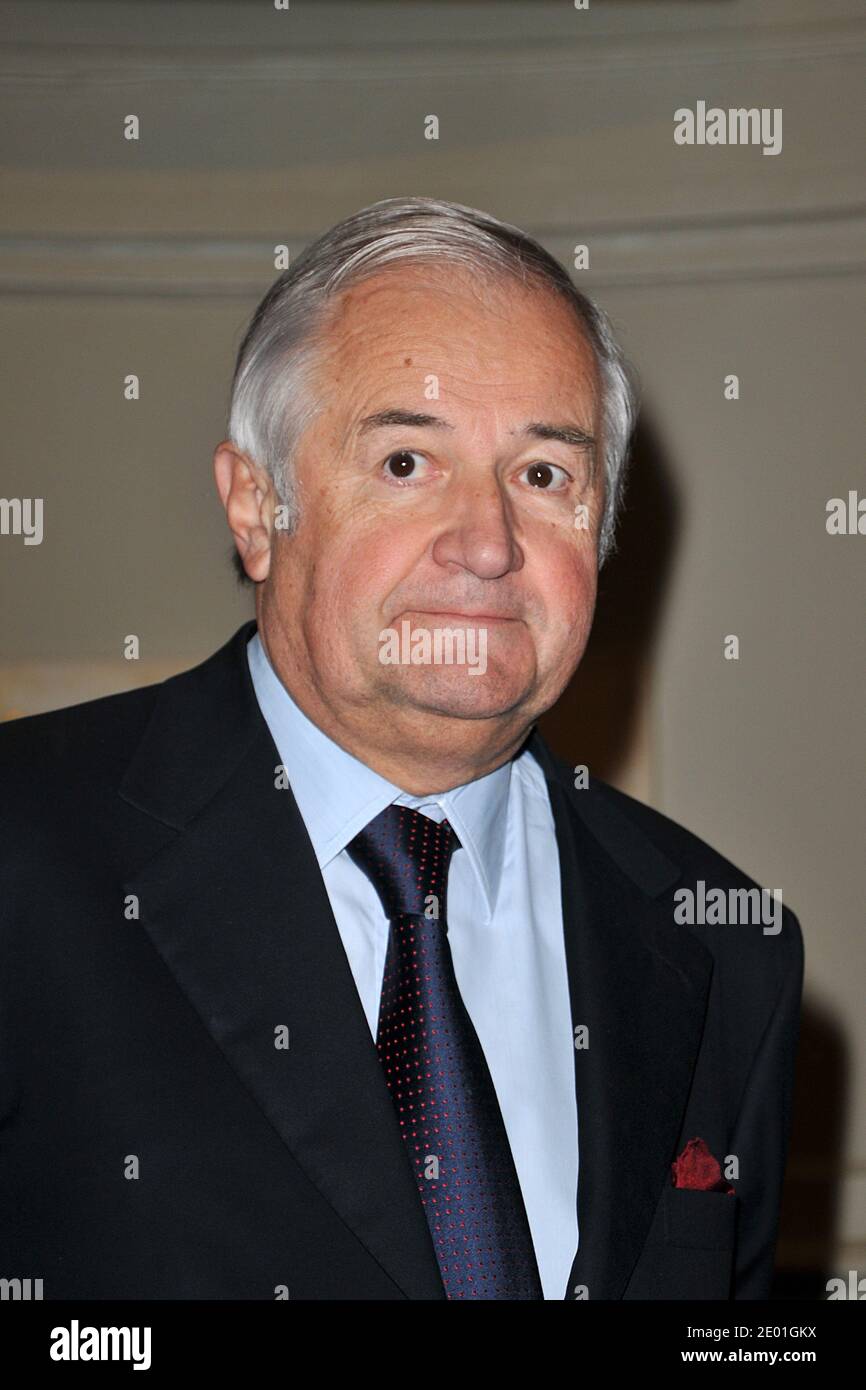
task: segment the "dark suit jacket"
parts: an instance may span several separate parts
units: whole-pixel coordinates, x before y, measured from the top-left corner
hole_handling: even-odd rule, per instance
[[[279,757],[257,704],[244,653],[252,622],[203,664],[163,683],[8,724],[1,728],[0,1277],[43,1278],[45,1298],[273,1299],[279,1287],[298,1299],[443,1299],[436,1259],[379,1063],[309,840],[291,793],[273,786]],[[583,1288],[590,1299],[763,1298],[769,1289],[787,1140],[802,979],[802,938],[789,910],[777,937],[756,926],[676,926],[673,889],[701,880],[723,888],[754,885],[690,832],[599,781],[576,792],[571,774],[533,733],[531,747],[545,770],[558,834],[573,1022],[589,1026],[589,1048],[574,1051],[579,1127],[579,1247],[564,1298]],[[702,1137],[716,1156],[738,1155],[736,1195],[674,1189],[670,1163],[692,1137]],[[289,1049],[274,1047],[279,1027],[290,1029]]]

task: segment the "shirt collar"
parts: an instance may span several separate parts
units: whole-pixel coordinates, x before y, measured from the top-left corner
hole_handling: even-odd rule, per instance
[[[512,769],[510,761],[485,776],[438,795],[422,797],[407,794],[337,744],[302,712],[273,670],[257,631],[247,645],[248,663],[258,703],[269,728],[312,843],[320,869],[324,869],[375,816],[394,801],[408,805],[438,819],[447,818],[467,854],[481,886],[489,913],[494,911],[505,850],[506,821]]]

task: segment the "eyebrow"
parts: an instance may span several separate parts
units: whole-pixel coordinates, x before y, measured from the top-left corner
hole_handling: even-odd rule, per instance
[[[454,430],[453,425],[437,416],[398,409],[385,409],[362,419],[359,426],[359,433],[364,434],[377,429],[392,426],[442,428]]]
[[[359,425],[359,433],[364,434],[377,429],[396,426],[455,430],[454,425],[438,416],[399,409],[385,409],[362,419]],[[518,431],[512,429],[511,434],[520,433],[527,437],[561,442],[573,448],[594,449],[596,442],[592,435],[579,426],[538,422],[531,422]]]
[[[527,436],[544,440],[553,440],[561,442],[572,447],[583,449],[594,449],[596,442],[594,436],[578,426],[568,425],[555,425],[542,422],[534,422],[525,426],[521,432]]]

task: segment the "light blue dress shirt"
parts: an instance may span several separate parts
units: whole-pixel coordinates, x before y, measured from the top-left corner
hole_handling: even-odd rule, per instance
[[[274,672],[256,632],[248,644],[248,662],[258,702],[271,733],[314,850],[370,1030],[375,1041],[389,927],[377,894],[366,875],[351,859],[345,847],[367,823],[392,802],[408,805],[439,821],[447,816],[464,850],[451,860],[446,908],[449,942],[460,993],[480,1040],[494,1084],[519,1179],[546,1299],[563,1299],[577,1245],[578,1140],[572,1027],[563,932],[558,848],[544,774],[528,751],[482,778],[431,798],[406,794],[336,744],[300,710]]]

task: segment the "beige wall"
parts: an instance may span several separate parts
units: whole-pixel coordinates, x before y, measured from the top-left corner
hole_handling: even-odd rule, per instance
[[[222,431],[229,370],[247,316],[273,275],[273,245],[286,241],[293,253],[328,223],[373,199],[404,192],[449,196],[522,224],[565,260],[578,241],[590,245],[590,269],[578,279],[611,311],[644,380],[647,407],[620,554],[604,573],[597,630],[584,668],[549,731],[559,747],[685,823],[794,906],[806,932],[807,986],[797,1112],[780,1257],[790,1266],[866,1267],[866,1037],[862,1009],[866,941],[859,867],[863,845],[864,537],[828,537],[824,525],[826,499],[866,485],[862,464],[862,325],[866,316],[862,144],[865,15],[856,0],[707,0],[704,4],[593,3],[585,14],[562,4],[294,4],[287,15],[249,4],[119,3],[0,4],[8,44],[0,114],[4,195],[0,212],[0,317],[5,353],[3,495],[45,498],[45,540],[39,548],[0,536],[0,708],[8,717],[158,678],[205,656],[249,613],[226,565],[228,539],[210,479],[210,450]],[[711,105],[783,108],[783,150],[674,146],[673,110],[701,99]],[[121,119],[133,111],[143,124],[137,145],[121,139]],[[127,632],[142,639],[138,666],[119,659]],[[142,400],[123,401],[122,377],[140,374]],[[722,660],[722,639],[739,635],[740,661]],[[723,400],[723,377],[740,376],[740,401]],[[423,139],[423,118],[440,116],[439,142]]]

